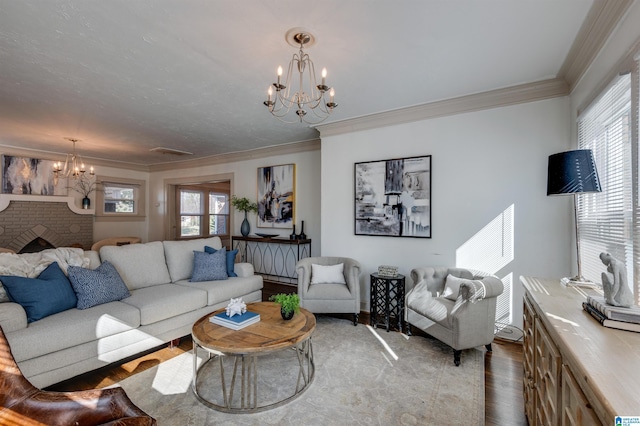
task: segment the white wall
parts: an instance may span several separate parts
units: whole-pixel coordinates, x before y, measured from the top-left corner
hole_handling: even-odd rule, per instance
[[[193,177],[196,183],[199,176],[222,175],[232,175],[232,195],[244,196],[252,200],[257,200],[257,171],[259,167],[272,166],[292,163],[296,165],[296,201],[295,208],[296,232],[299,233],[301,221],[306,221],[304,230],[308,237],[312,239],[312,251],[314,255],[319,254],[321,245],[320,236],[320,153],[318,150],[305,152],[252,159],[244,161],[193,168],[152,173],[150,179],[148,212],[149,210],[149,241],[166,239],[164,226],[166,215],[165,180]],[[256,216],[250,213],[251,232],[277,233],[287,238],[293,229],[256,228]],[[244,215],[238,211],[233,218],[232,229],[232,235],[240,235],[240,228]]]
[[[548,155],[568,149],[570,138],[568,98],[558,98],[549,100],[458,115],[322,138],[322,255],[350,256],[361,262],[363,269],[361,279],[363,308],[369,310],[369,276],[381,264],[396,265],[407,278],[411,269],[418,266],[456,265],[456,250],[512,205],[514,212],[514,259],[498,270],[488,271],[511,280],[513,287],[511,302],[512,322],[521,327],[522,306],[522,291],[519,276],[561,277],[570,274],[571,197],[546,197],[547,162]],[[354,162],[432,155],[432,239],[354,236]],[[486,254],[482,249],[477,252],[480,258]]]

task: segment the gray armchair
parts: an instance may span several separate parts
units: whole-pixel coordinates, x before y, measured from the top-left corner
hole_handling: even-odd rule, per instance
[[[414,287],[407,293],[405,303],[405,319],[409,325],[418,328],[453,348],[455,365],[459,367],[461,351],[483,345],[490,351],[494,335],[497,296],[503,292],[503,284],[497,277],[459,268],[436,267],[415,268],[411,272]],[[447,285],[448,275],[453,276]],[[459,284],[459,291],[454,287]]]
[[[298,277],[298,294],[300,298],[300,306],[314,313],[354,313],[354,325],[357,325],[358,317],[360,310],[360,285],[359,281],[360,271],[360,263],[353,259],[344,257],[308,257],[300,260],[295,267]],[[344,264],[342,278],[334,281],[343,281],[342,283],[329,281],[321,283],[314,283],[314,278],[312,273],[313,265],[332,266]]]

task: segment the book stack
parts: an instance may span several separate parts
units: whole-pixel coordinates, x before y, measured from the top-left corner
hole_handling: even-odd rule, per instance
[[[235,330],[238,330],[260,321],[260,315],[256,313],[247,311],[241,315],[227,316],[226,311],[224,311],[211,317],[209,322]]]
[[[602,325],[606,327],[629,331],[640,332],[640,307],[635,307],[625,308],[608,305],[605,301],[603,297],[595,296],[587,296],[587,302],[583,302],[583,309],[587,312]]]

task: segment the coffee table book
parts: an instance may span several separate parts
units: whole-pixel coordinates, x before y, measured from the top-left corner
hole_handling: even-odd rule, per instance
[[[209,322],[235,330],[241,329],[249,325],[256,323],[260,321],[260,315],[253,312],[247,311],[243,314],[230,317],[224,311],[211,317]]]
[[[606,327],[611,328],[629,331],[640,332],[640,324],[614,320],[609,319],[603,314],[592,306],[586,302],[582,302],[583,309],[587,312],[602,325]]]
[[[640,323],[640,307],[635,306],[628,308],[619,307],[608,305],[605,301],[604,297],[588,295],[587,300],[588,304],[592,306],[609,319],[634,323]]]

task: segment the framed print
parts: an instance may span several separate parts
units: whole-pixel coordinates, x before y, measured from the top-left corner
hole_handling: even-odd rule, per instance
[[[278,166],[262,167],[258,168],[258,202],[257,227],[270,228],[292,228],[295,221],[295,164],[287,164]]]
[[[7,155],[2,155],[2,193],[9,194],[55,195],[67,195],[67,179],[54,179],[53,170],[54,161]]]
[[[431,155],[426,156],[355,163],[355,235],[362,235],[408,237],[431,238]]]

